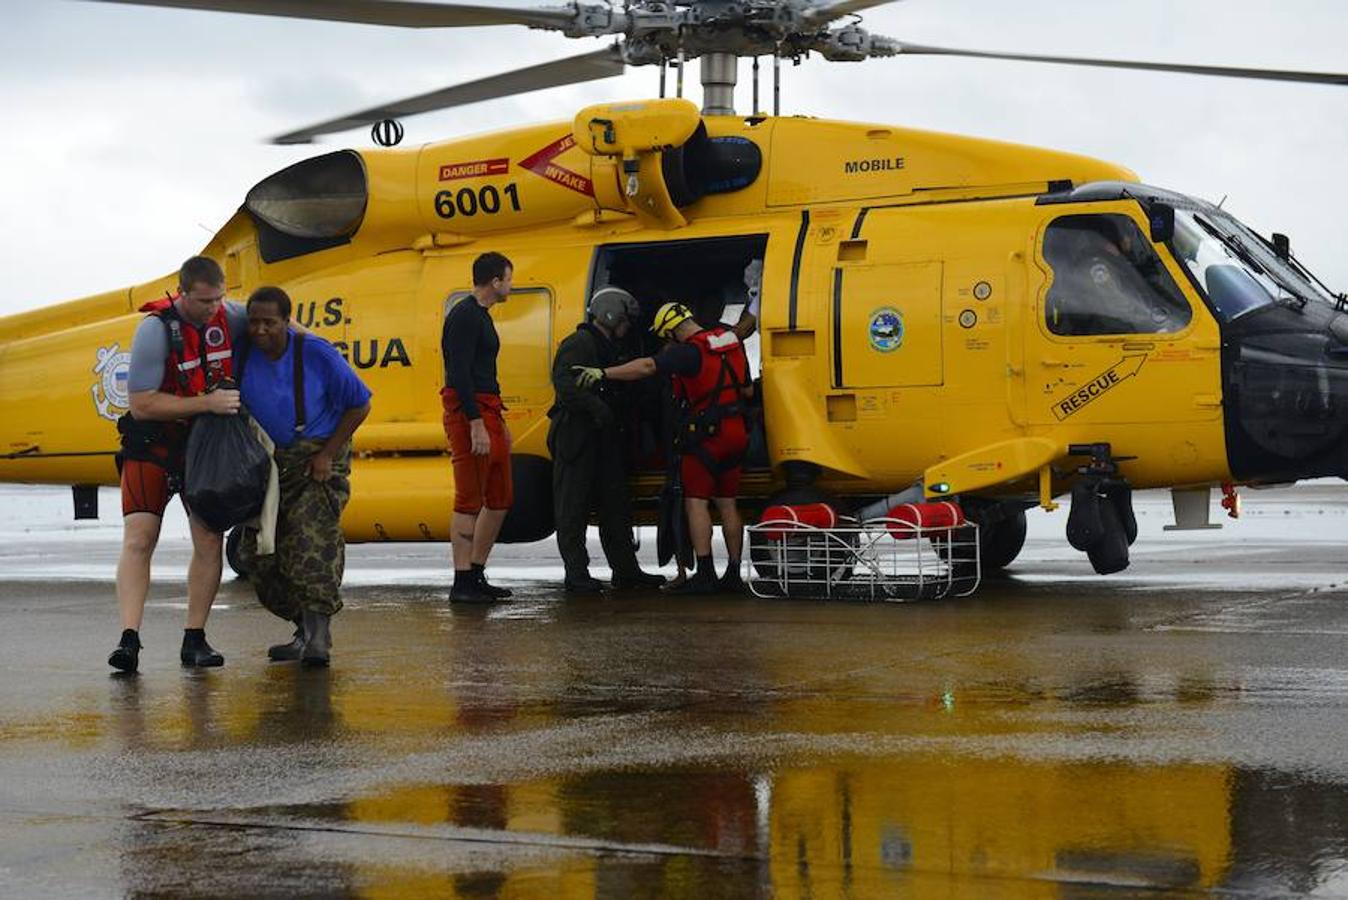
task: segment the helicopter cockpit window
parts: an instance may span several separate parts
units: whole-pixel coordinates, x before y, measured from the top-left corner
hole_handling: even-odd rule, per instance
[[[1278,258],[1263,240],[1251,230],[1219,209],[1177,209],[1174,235],[1170,243],[1173,252],[1197,285],[1202,288],[1219,320],[1228,322],[1251,311],[1277,303],[1306,299],[1333,302],[1296,267]]]
[[[1054,275],[1045,303],[1047,328],[1055,335],[1159,334],[1181,331],[1190,321],[1191,309],[1149,241],[1130,217],[1122,215],[1069,215],[1053,221],[1047,229],[1042,252]]]

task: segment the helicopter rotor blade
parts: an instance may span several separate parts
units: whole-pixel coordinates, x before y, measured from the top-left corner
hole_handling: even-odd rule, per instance
[[[621,48],[615,44],[602,50],[511,71],[385,104],[304,128],[273,138],[272,144],[289,144],[307,143],[319,135],[343,131],[385,119],[398,118],[562,85],[606,78],[621,75],[625,68]]]
[[[806,11],[805,18],[812,24],[822,24],[844,16],[854,14],[873,7],[898,2],[898,0],[833,0],[833,2],[827,2]]]
[[[320,3],[309,0],[95,0],[99,2],[261,15],[413,28],[463,27],[518,24],[539,28],[562,29],[576,21],[576,9],[570,6],[527,8],[515,8],[464,4],[412,2],[408,0],[330,0]]]
[[[941,55],[1097,67],[1141,70],[1320,84],[1348,85],[1348,74],[1213,66],[1191,65],[1123,60],[1094,59],[971,50],[912,44],[886,39],[879,39],[871,55]]]

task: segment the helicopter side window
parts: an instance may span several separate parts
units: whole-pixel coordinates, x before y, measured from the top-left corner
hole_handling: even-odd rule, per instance
[[[1054,275],[1045,303],[1046,324],[1053,335],[1168,334],[1182,330],[1191,320],[1191,309],[1150,243],[1132,219],[1124,215],[1069,215],[1057,219],[1048,226],[1042,252]]]

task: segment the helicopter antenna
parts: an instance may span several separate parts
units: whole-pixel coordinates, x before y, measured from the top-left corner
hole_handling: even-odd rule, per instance
[[[1222,208],[1226,200],[1229,196],[1229,194],[1224,194],[1221,200],[1217,205],[1217,208],[1220,209]]]
[[[773,66],[773,117],[780,116],[780,57],[779,53],[774,53]]]
[[[756,116],[760,113],[759,92],[759,74],[760,68],[759,55],[754,55],[752,62],[752,105],[751,114]]]
[[[681,39],[678,50],[677,66],[676,97],[683,98],[684,88],[685,56],[685,51]]]

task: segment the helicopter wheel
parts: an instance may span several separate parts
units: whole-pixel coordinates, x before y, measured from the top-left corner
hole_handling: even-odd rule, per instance
[[[1127,569],[1129,562],[1129,536],[1115,503],[1106,501],[1100,504],[1100,516],[1103,526],[1103,533],[1097,542],[1087,550],[1087,556],[1097,574],[1106,575]]]
[[[997,574],[1012,563],[1023,549],[1027,534],[1026,510],[1007,504],[984,504],[970,508],[969,518],[979,526],[978,539],[979,558],[984,575]],[[956,563],[972,562],[971,553],[968,548],[956,551]],[[949,551],[939,542],[936,547],[938,553],[945,559]]]
[[[1000,571],[1012,563],[1023,549],[1027,534],[1027,523],[1025,510],[1017,508],[1014,512],[984,527],[980,527],[980,556],[983,569],[987,572]]]
[[[240,546],[243,535],[243,526],[239,526],[230,530],[225,542],[224,552],[226,561],[231,569],[239,579],[248,580],[248,571],[240,557]]]

